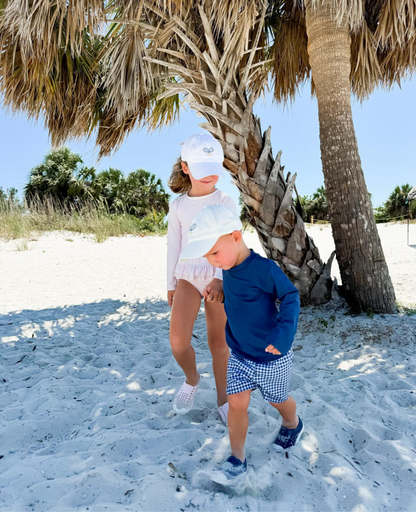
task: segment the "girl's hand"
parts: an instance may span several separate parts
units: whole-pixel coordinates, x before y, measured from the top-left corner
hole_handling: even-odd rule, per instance
[[[170,290],[167,292],[167,296],[168,304],[171,308],[173,304],[173,302],[175,292],[175,290]]]
[[[271,353],[275,355],[281,355],[281,351],[280,353],[274,346],[270,344],[265,350],[266,352]]]
[[[223,288],[223,284],[222,280],[214,278],[205,288],[202,293],[205,300],[209,302],[223,302],[224,298]]]

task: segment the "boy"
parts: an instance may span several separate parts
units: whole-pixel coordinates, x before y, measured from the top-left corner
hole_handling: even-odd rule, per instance
[[[252,390],[259,388],[263,397],[282,415],[282,425],[272,445],[280,452],[296,444],[303,432],[303,423],[296,413],[296,402],[288,393],[288,385],[293,354],[291,348],[296,331],[300,307],[298,291],[274,261],[261,257],[247,247],[242,238],[242,225],[237,213],[222,205],[210,205],[200,211],[191,224],[187,246],[181,256],[183,260],[204,256],[210,264],[223,270],[223,285],[225,310],[227,315],[226,338],[231,351],[227,373],[227,391],[229,407],[228,424],[231,449],[231,455],[213,479],[220,483],[230,483],[246,473],[247,465],[244,448],[248,425],[248,407]],[[208,286],[204,291],[206,300],[212,300],[211,291]],[[277,298],[280,302],[279,313],[276,307]]]

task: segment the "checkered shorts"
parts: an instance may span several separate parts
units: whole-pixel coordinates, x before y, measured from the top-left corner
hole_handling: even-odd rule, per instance
[[[286,355],[276,360],[267,362],[257,362],[237,356],[235,353],[231,352],[228,364],[227,375],[227,389],[226,391],[228,395],[239,393],[248,390],[260,389],[262,395],[265,400],[274,403],[282,403],[288,399],[289,384],[289,380],[293,356],[293,352],[291,349]]]

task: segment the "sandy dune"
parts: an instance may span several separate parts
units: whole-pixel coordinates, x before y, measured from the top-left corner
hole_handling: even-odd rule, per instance
[[[251,469],[245,486],[233,492],[211,483],[205,474],[229,454],[228,436],[216,413],[214,383],[206,339],[203,309],[194,329],[194,344],[203,381],[193,411],[184,417],[173,414],[171,401],[183,378],[170,353],[168,335],[170,311],[165,300],[165,237],[110,239],[101,245],[75,234],[52,234],[38,238],[28,251],[16,252],[16,242],[0,242],[0,511],[170,511],[189,510],[212,511],[416,511],[416,358],[414,351],[416,332],[416,316],[349,316],[341,300],[321,308],[305,308],[301,314],[291,385],[307,430],[301,442],[288,457],[273,452],[269,445],[279,426],[277,415],[258,393],[253,393],[247,449]],[[406,247],[406,225],[380,226],[380,232],[399,302],[409,305],[416,303],[416,247]],[[325,260],[330,255],[332,242],[329,227],[314,226],[310,231]],[[259,249],[255,234],[246,234],[249,245]],[[416,245],[416,226],[412,226],[413,241]]]

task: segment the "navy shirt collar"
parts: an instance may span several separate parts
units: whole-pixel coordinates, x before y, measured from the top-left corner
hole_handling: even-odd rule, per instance
[[[229,269],[228,272],[237,272],[244,269],[251,263],[253,259],[257,254],[251,249],[250,248],[251,253],[245,260],[238,265]]]

